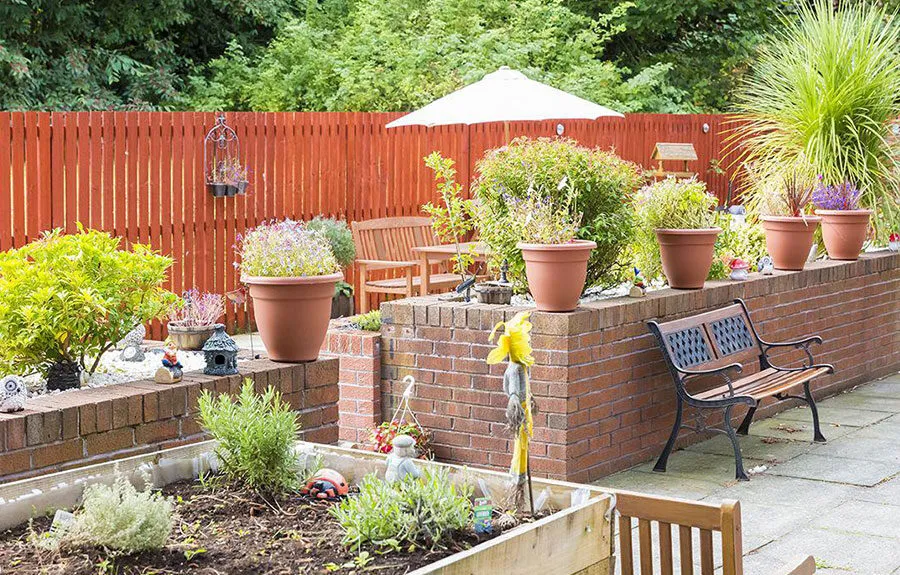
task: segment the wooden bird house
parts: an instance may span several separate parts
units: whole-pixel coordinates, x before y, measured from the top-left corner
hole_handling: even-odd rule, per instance
[[[655,178],[663,178],[671,176],[678,178],[690,178],[696,176],[696,172],[691,171],[688,166],[688,162],[693,161],[698,161],[698,156],[692,143],[668,143],[660,142],[655,144],[651,159],[658,162],[657,169],[653,174]],[[669,169],[664,168],[664,162],[669,162]]]

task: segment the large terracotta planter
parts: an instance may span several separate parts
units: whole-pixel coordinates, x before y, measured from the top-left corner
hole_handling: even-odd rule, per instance
[[[809,256],[813,244],[815,231],[821,218],[814,216],[795,217],[783,216],[761,216],[762,222],[765,233],[768,253],[772,257],[775,269],[795,271],[802,270]]]
[[[572,311],[578,306],[578,302],[583,290],[586,277],[588,260],[591,252],[596,246],[595,242],[584,240],[576,240],[563,244],[541,244],[519,243],[516,247],[521,250],[526,264],[526,274],[530,291],[535,300],[538,311],[561,312]]]
[[[868,209],[861,209],[857,210],[816,210],[815,213],[822,218],[822,236],[829,258],[836,260],[857,260],[868,233],[869,221],[873,211]]]
[[[714,247],[717,237],[722,232],[720,227],[699,229],[656,229],[655,233],[659,244],[662,267],[668,283],[671,288],[680,289],[697,289],[702,288],[710,270],[714,253]]]
[[[332,301],[336,282],[343,280],[343,274],[339,272],[331,275],[307,277],[268,277],[244,276],[240,280],[248,285],[253,304],[256,323],[270,360],[284,362],[303,362],[317,359],[329,325]]]

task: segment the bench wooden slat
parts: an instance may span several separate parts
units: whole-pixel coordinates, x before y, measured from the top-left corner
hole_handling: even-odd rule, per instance
[[[673,575],[673,559],[672,536],[672,527],[670,523],[660,522],[658,524],[659,538],[661,575]]]
[[[439,274],[432,274],[429,279],[430,285],[436,288],[455,287],[460,281],[459,276],[455,274],[445,273]],[[406,285],[406,278],[392,278],[383,280],[373,280],[365,282],[367,286],[383,288],[396,288],[405,289]],[[421,285],[421,276],[414,276],[412,281],[414,286]]]
[[[653,575],[653,549],[651,527],[650,521],[644,518],[640,518],[638,526],[639,532],[639,538],[641,575]]]
[[[735,395],[746,395],[758,399],[769,397],[829,372],[828,368],[818,368],[797,372],[784,372],[770,368],[752,376],[734,381],[733,386]],[[697,399],[712,399],[724,396],[728,393],[729,389],[726,384],[694,395]]]
[[[701,529],[700,532],[700,557],[701,575],[713,575],[714,569],[713,544],[713,536],[711,530]]]
[[[632,528],[631,517],[619,514],[618,525],[622,575],[634,575],[633,562]]]
[[[694,571],[693,566],[693,546],[692,531],[690,525],[679,525],[679,539],[680,555],[679,555],[681,575],[693,575]]]

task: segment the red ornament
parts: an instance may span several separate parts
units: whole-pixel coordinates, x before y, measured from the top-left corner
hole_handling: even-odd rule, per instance
[[[349,486],[343,476],[338,472],[332,469],[327,468],[323,468],[316,473],[307,483],[305,487],[300,490],[302,494],[321,499],[334,500],[349,493]]]

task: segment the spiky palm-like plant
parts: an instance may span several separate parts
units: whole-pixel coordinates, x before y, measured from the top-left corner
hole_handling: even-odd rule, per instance
[[[753,175],[747,183],[751,197],[762,193],[800,164],[808,164],[813,173],[822,175],[825,184],[856,183],[862,191],[862,206],[875,209],[878,234],[885,237],[900,224],[900,148],[890,129],[900,114],[900,24],[894,14],[864,2],[848,3],[836,11],[828,0],[816,0],[811,6],[801,3],[796,19],[785,19],[781,30],[773,35],[761,52],[752,73],[737,91],[735,127],[730,136],[731,147],[739,161],[753,168]]]

